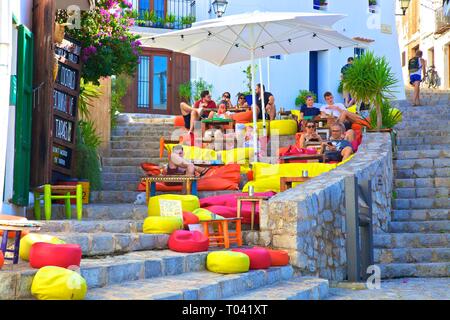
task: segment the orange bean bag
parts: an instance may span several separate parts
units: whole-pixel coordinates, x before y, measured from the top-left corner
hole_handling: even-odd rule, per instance
[[[183,224],[185,228],[188,228],[188,225],[191,224],[197,224],[199,223],[199,219],[196,215],[192,213],[187,211],[183,211]]]
[[[147,173],[145,174],[152,175],[160,175],[160,168],[158,164],[150,163],[141,163],[141,168]]]
[[[249,111],[234,113],[231,117],[235,122],[236,123],[244,124],[247,123],[252,122],[252,120],[253,114],[251,110],[247,110]]]
[[[27,218],[23,217],[8,215],[0,215],[0,220],[27,220]],[[10,238],[11,239],[15,237],[15,232],[11,232],[9,233],[8,234],[8,238]],[[30,231],[22,231],[21,234],[21,238],[30,233],[28,232]],[[3,230],[0,230],[0,237],[3,236]]]
[[[209,239],[202,233],[198,231],[176,230],[170,236],[168,242],[168,246],[170,250],[178,252],[189,253],[208,251],[209,243]]]
[[[285,266],[289,264],[289,256],[287,252],[283,250],[277,250],[260,247],[255,247],[255,248],[268,250],[269,253],[271,258],[271,266]]]
[[[183,127],[185,126],[184,119],[182,115],[178,116],[177,115],[174,119],[174,127]]]
[[[70,266],[79,266],[81,261],[82,252],[81,247],[77,244],[54,244],[42,242],[37,242],[32,245],[30,252],[29,262],[31,267],[38,269],[47,266],[55,266],[64,268],[68,268]]]
[[[3,267],[4,263],[4,258],[3,253],[0,249],[0,269]]]

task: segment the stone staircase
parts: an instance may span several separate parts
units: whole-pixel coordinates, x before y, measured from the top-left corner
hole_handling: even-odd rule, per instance
[[[137,299],[165,300],[169,299],[208,300],[231,299],[237,300],[258,299],[295,299],[314,300],[326,298],[329,286],[328,280],[311,277],[302,277],[292,266],[274,267],[264,270],[256,270],[234,275],[225,275],[208,272],[205,267],[207,252],[188,254],[173,252],[167,248],[168,235],[142,234],[142,223],[147,214],[146,206],[89,204],[83,207],[83,221],[64,220],[64,205],[54,205],[53,220],[45,222],[40,232],[57,236],[69,243],[77,243],[82,247],[83,257],[80,268],[80,273],[87,280],[88,292],[86,299],[93,300]],[[30,291],[32,280],[37,270],[31,269],[27,263],[22,261],[17,265],[5,265],[0,273],[0,299],[33,299]],[[27,218],[33,218],[31,210]]]
[[[450,203],[449,199],[450,177],[450,110],[447,93],[442,95],[436,94],[424,95],[423,101],[432,105],[413,107],[407,103],[399,107],[403,113],[403,122],[397,127],[398,133],[397,141],[398,145],[398,151],[394,166],[395,181],[393,199],[393,210],[389,233],[374,235],[375,259],[381,268],[383,278],[410,277],[443,277],[450,276]]]

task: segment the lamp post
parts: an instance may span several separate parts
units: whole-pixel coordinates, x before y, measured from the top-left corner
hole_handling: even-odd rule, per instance
[[[224,0],[214,0],[212,4],[212,6],[217,17],[219,18],[225,13],[228,3],[228,1]]]
[[[400,2],[400,7],[403,13],[404,14],[395,14],[398,15],[403,15],[403,17],[406,13],[406,11],[408,8],[411,0],[399,0]]]

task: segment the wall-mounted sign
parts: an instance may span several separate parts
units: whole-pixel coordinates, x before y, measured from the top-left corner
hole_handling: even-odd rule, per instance
[[[70,116],[75,116],[76,98],[68,94],[55,89],[53,91],[53,106],[54,110],[57,110],[62,112]]]
[[[71,122],[55,116],[54,121],[54,137],[65,141],[71,143],[72,141],[72,135],[73,123]]]
[[[54,144],[52,148],[52,151],[53,163],[58,166],[68,169],[70,169],[71,165],[72,155],[72,150],[69,148],[60,145]]]
[[[387,34],[392,34],[392,26],[390,25],[385,24],[381,24],[381,32]]]
[[[75,70],[65,65],[60,63],[59,65],[58,72],[56,80],[56,83],[60,84],[68,88],[73,90],[77,89],[78,72]]]

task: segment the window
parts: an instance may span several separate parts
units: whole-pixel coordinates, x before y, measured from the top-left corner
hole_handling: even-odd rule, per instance
[[[328,5],[327,0],[313,0],[313,9],[318,10],[326,10],[327,6]]]
[[[139,60],[140,62],[138,67],[137,86],[137,109],[149,109],[163,111],[167,110],[168,66],[169,60],[167,56],[161,56],[155,55],[153,56],[141,56]]]
[[[273,55],[275,56],[270,56],[270,58],[278,60],[282,60],[282,55]]]
[[[150,108],[149,92],[148,87],[149,89],[149,75],[150,57],[146,56],[142,56],[139,58],[138,75],[138,95],[137,108]]]
[[[376,13],[377,11],[377,4],[378,6],[377,0],[368,0],[369,8],[368,7],[369,13]]]
[[[404,67],[406,63],[406,53],[404,50],[402,53],[401,59],[402,67]]]
[[[156,16],[160,18],[164,18],[165,17],[165,13],[167,0],[139,0],[139,4],[138,8],[141,15],[142,16],[145,11],[149,11],[153,10],[155,12]]]
[[[354,56],[355,58],[359,58],[360,56],[364,54],[365,50],[364,48],[360,48],[356,47],[355,49],[354,47]]]
[[[159,110],[167,110],[167,80],[168,62],[168,58],[165,56],[154,56],[153,63],[154,61],[153,72],[153,108]]]

